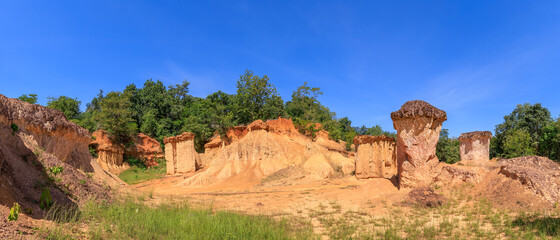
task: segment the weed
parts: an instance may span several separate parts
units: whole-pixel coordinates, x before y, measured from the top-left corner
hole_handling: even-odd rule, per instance
[[[50,167],[49,170],[54,176],[58,176],[57,175],[62,173],[64,169],[63,167],[59,166],[52,166],[54,167]]]
[[[53,204],[52,195],[51,197],[50,189],[46,187],[45,187],[42,192],[40,199],[40,208],[44,210],[48,210]]]
[[[20,210],[20,205],[18,203],[14,203],[13,207],[10,210],[10,212],[7,219],[9,220],[7,221],[16,221],[18,218]]]

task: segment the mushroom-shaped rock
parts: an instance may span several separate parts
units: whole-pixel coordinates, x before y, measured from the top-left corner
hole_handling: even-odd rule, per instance
[[[391,113],[394,128],[397,130],[397,154],[399,187],[410,187],[414,188],[428,186],[432,183],[437,174],[437,166],[439,161],[435,153],[437,142],[438,142],[442,124],[447,118],[446,113],[424,101],[415,100],[406,102],[398,111]]]
[[[356,147],[355,164],[356,165],[355,174],[356,178],[362,179],[373,178],[390,178],[397,174],[396,148],[396,144],[393,138],[384,135],[380,136],[360,135],[354,138],[353,142]]]
[[[194,148],[194,133],[186,132],[181,133],[183,134],[172,137],[168,137],[164,138],[165,150],[165,155],[167,166],[167,174],[186,173],[191,173],[196,171],[196,168],[198,155]]]
[[[489,146],[492,135],[491,131],[474,131],[476,132],[462,133],[458,139],[460,142],[460,155],[462,161],[467,160],[489,160]]]

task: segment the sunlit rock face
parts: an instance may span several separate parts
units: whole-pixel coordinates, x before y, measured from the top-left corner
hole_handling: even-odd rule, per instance
[[[446,113],[424,101],[416,100],[406,102],[398,111],[391,113],[394,128],[397,130],[397,148],[398,176],[399,187],[409,187],[413,188],[427,186],[431,185],[438,173],[437,168],[439,161],[436,155],[436,146],[439,139],[442,123],[447,120]]]
[[[356,167],[355,174],[356,178],[360,179],[375,178],[391,178],[397,174],[396,147],[396,143],[393,138],[387,137],[383,135],[379,136],[360,135],[355,137],[353,141],[356,148],[355,163]]]
[[[464,133],[459,137],[460,145],[460,155],[462,161],[477,160],[489,160],[489,148],[490,140],[492,136],[492,133],[488,131],[476,131],[474,132]]]
[[[165,150],[166,165],[167,169],[167,174],[188,173],[192,173],[196,171],[197,159],[198,154],[195,150],[194,145],[194,133],[185,132],[179,135],[172,137],[168,137],[164,138]]]
[[[36,144],[47,152],[52,154],[63,161],[75,167],[88,172],[93,171],[91,164],[92,157],[89,152],[88,145],[91,139],[89,131],[66,119],[65,115],[60,111],[52,109],[11,98],[6,97],[0,94],[0,127],[9,129],[13,126],[18,126],[18,131],[33,139]]]
[[[114,174],[118,174],[123,171],[129,168],[129,165],[123,161],[125,151],[122,145],[111,140],[108,135],[106,131],[102,130],[96,130],[92,135],[94,140],[90,144],[90,146],[94,147],[97,153],[97,161],[101,168],[105,170]]]

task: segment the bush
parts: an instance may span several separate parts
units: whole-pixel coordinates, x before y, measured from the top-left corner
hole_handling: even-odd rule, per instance
[[[12,123],[10,127],[12,130],[12,135],[15,135],[15,131],[16,133],[19,129],[18,125],[14,123]]]
[[[49,188],[44,188],[41,195],[40,200],[40,208],[44,210],[48,210],[53,204],[51,193]]]
[[[18,218],[20,210],[20,205],[18,203],[14,203],[13,207],[10,209],[10,213],[8,217],[8,221],[16,221]]]
[[[56,176],[61,173],[62,173],[64,169],[63,167],[55,166],[54,167],[50,167],[49,170],[54,176]]]

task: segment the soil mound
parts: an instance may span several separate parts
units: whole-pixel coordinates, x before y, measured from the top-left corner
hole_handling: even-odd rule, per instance
[[[560,168],[559,164],[545,157],[533,156],[527,156],[529,157],[524,157],[502,160],[499,173],[513,180],[516,180],[522,183],[525,188],[534,193],[539,195],[547,201],[554,204],[560,201]]]
[[[434,189],[427,187],[419,187],[421,188],[416,188],[409,192],[407,199],[403,202],[406,204],[413,205],[418,205],[424,207],[436,207],[440,206],[445,203],[447,199],[441,195],[434,192]]]
[[[228,145],[225,141],[218,143],[216,136],[211,142],[212,150],[200,155],[208,163],[208,167],[182,182],[181,184],[192,185],[206,185],[219,183],[237,176],[244,176],[246,182],[260,183],[262,179],[284,169],[292,167],[303,169],[305,173],[305,179],[323,179],[339,175],[349,174],[354,171],[353,159],[346,158],[341,153],[331,151],[298,132],[293,125],[291,120],[279,118],[265,122],[258,120],[252,123],[243,129],[239,126],[228,132],[242,133],[231,136],[243,136],[231,141]],[[278,176],[289,177],[282,174],[277,174]],[[288,171],[292,172],[302,172],[300,171]]]

